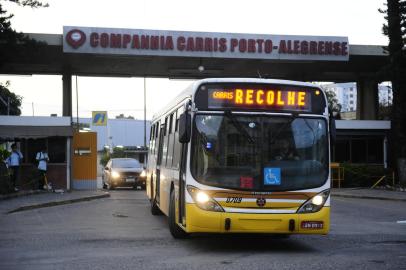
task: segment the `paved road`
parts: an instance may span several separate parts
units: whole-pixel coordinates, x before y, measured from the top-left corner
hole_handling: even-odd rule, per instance
[[[344,198],[333,198],[332,231],[328,236],[293,236],[289,239],[278,239],[273,237],[257,235],[239,236],[200,236],[185,240],[174,240],[169,234],[165,217],[150,216],[148,203],[144,191],[118,190],[112,192],[110,198],[74,204],[34,210],[0,216],[0,269],[170,269],[334,269],[406,269],[406,224],[396,222],[406,220],[406,202],[400,202]]]

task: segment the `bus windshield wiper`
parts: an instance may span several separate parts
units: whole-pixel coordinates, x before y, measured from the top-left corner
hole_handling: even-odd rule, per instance
[[[255,144],[255,140],[252,137],[247,131],[244,127],[235,117],[230,110],[226,110],[225,112],[225,116],[231,120],[231,122],[238,131],[241,131],[241,134],[245,136],[243,137],[246,137],[250,143]]]

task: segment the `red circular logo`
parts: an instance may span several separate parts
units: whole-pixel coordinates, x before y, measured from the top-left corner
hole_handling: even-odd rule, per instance
[[[86,36],[84,32],[78,29],[71,29],[66,35],[66,40],[69,45],[75,49],[83,45],[86,40]]]
[[[256,203],[259,207],[264,207],[266,203],[266,199],[264,198],[257,198]]]

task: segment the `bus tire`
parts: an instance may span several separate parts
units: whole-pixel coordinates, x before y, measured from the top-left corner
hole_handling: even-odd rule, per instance
[[[170,203],[168,220],[169,228],[171,235],[176,239],[184,239],[188,237],[189,235],[182,229],[178,226],[175,220],[176,219],[175,210],[175,193],[176,192],[172,191],[170,197]]]
[[[151,214],[156,216],[157,215],[161,215],[162,213],[159,208],[157,204],[156,203],[155,197],[154,199],[153,197],[150,201],[151,205]]]

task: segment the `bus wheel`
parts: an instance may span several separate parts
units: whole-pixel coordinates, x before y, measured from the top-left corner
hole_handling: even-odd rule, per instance
[[[153,198],[150,200],[151,204],[151,214],[154,215],[161,215],[162,213],[156,203],[156,202],[155,198]]]
[[[189,235],[182,229],[177,225],[175,219],[176,219],[175,210],[175,193],[176,192],[172,191],[170,197],[170,203],[169,214],[168,218],[169,228],[170,232],[175,239],[183,239],[188,237]]]

